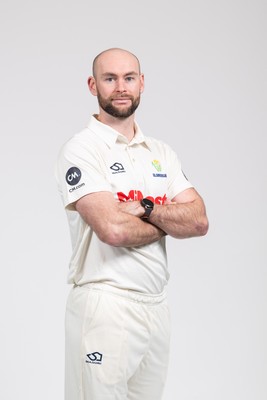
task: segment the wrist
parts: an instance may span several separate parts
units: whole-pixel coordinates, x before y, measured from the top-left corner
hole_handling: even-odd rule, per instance
[[[147,198],[143,198],[142,200],[141,198],[140,205],[142,206],[143,210],[144,211],[142,217],[141,215],[141,219],[146,220],[148,220],[154,208],[154,202]]]

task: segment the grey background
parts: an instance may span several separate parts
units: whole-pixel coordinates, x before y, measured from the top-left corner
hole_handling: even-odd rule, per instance
[[[54,164],[60,147],[73,134],[82,129],[98,105],[85,86],[93,57],[104,49],[115,46],[129,49],[139,57],[146,77],[146,88],[136,117],[145,133],[165,140],[178,152],[185,173],[205,199],[210,221],[210,231],[207,237],[180,241],[169,238],[168,243],[170,273],[169,295],[172,312],[172,346],[170,366],[164,399],[195,400],[267,400],[266,247],[266,66],[266,2],[258,0],[140,1],[29,1],[10,0],[1,2],[0,38],[1,48],[1,120],[1,289],[0,293],[1,374],[0,397],[6,400],[21,398],[42,400],[63,398],[64,350],[64,313],[66,296],[69,290],[66,280],[71,249],[67,221],[57,191],[53,174]]]

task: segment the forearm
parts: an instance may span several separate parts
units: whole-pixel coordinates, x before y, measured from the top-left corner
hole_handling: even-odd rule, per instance
[[[163,230],[169,235],[176,238],[187,238],[197,236],[202,236],[206,234],[208,229],[208,223],[204,203],[200,197],[191,202],[162,205],[155,205],[154,209],[148,221]]]
[[[165,234],[161,228],[147,223],[140,219],[144,212],[143,208],[138,201],[125,203],[115,202],[111,194],[102,192],[101,195],[93,194],[80,199],[76,204],[76,209],[84,220],[93,230],[101,241],[115,247],[134,247],[149,244],[162,238]]]
[[[112,234],[107,237],[106,242],[114,246],[131,247],[136,247],[152,243],[160,239],[167,234],[163,230],[155,225],[145,222],[138,217],[128,214],[127,216],[125,215],[121,220],[119,224],[117,220],[117,223],[111,229]]]

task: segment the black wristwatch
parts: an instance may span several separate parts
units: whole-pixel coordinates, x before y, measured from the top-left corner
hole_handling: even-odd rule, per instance
[[[144,215],[140,218],[143,219],[148,219],[150,215],[153,210],[154,206],[154,203],[150,200],[146,198],[143,198],[140,202],[142,206],[143,206],[145,210]]]

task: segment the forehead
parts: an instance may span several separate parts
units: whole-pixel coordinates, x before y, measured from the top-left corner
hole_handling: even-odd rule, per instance
[[[95,67],[95,71],[97,75],[107,73],[121,74],[125,74],[133,71],[139,74],[140,73],[139,68],[139,63],[136,57],[132,54],[125,51],[120,51],[114,50],[112,51],[108,51],[100,55],[96,61]]]

